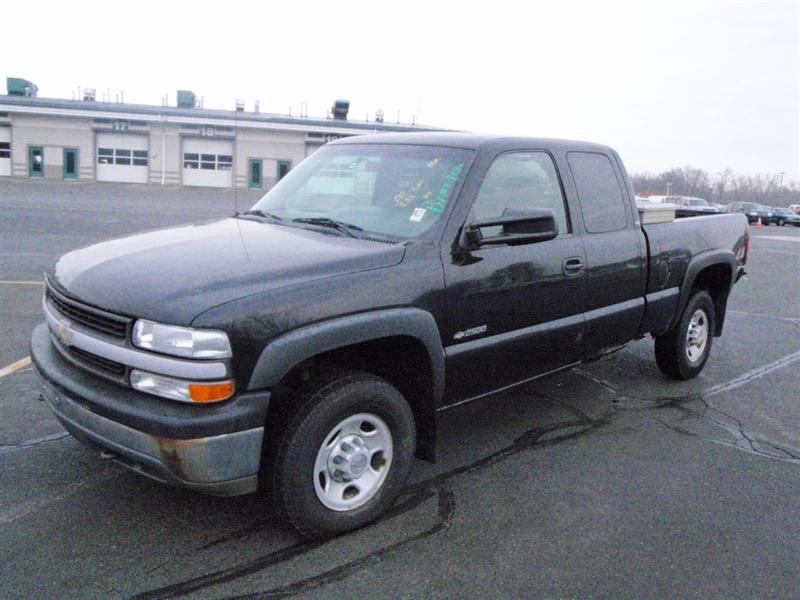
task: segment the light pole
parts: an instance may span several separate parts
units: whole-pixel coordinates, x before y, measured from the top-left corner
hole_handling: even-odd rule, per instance
[[[670,196],[670,192],[672,184],[670,183],[672,182],[667,182],[665,183],[666,189],[666,196]]]
[[[780,172],[779,188],[783,189],[782,188],[782,183],[785,172]]]

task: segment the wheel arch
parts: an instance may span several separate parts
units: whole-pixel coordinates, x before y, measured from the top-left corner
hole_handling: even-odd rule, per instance
[[[682,287],[677,311],[669,328],[674,327],[679,321],[687,304],[695,291],[700,289],[708,291],[714,302],[715,321],[714,334],[715,338],[721,336],[723,329],[728,297],[733,284],[738,264],[734,252],[717,250],[699,254],[689,263]]]
[[[397,308],[347,316],[306,326],[288,333],[269,342],[260,355],[247,386],[249,390],[281,388],[285,383],[306,376],[319,365],[332,365],[369,372],[384,378],[400,390],[411,406],[417,428],[416,453],[419,458],[431,461],[436,460],[436,444],[437,414],[444,392],[444,353],[438,328],[432,315],[423,309]],[[280,392],[274,400],[280,402]]]

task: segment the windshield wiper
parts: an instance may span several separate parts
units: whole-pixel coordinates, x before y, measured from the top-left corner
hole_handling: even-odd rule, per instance
[[[344,233],[350,237],[356,238],[360,237],[353,232],[356,231],[360,232],[364,229],[356,225],[351,224],[324,217],[304,217],[293,219],[293,222],[308,224],[331,228]]]
[[[252,209],[238,214],[245,215],[252,215],[271,219],[275,221],[282,221],[281,217],[268,212],[262,211],[258,209]]]

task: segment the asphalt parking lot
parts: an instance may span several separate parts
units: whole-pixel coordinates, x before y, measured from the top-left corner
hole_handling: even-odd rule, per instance
[[[408,486],[390,515],[363,530],[321,543],[304,542],[276,521],[262,497],[214,498],[166,487],[126,471],[66,435],[38,397],[34,374],[26,363],[28,334],[40,320],[41,276],[48,263],[65,251],[99,240],[151,228],[228,215],[253,203],[258,194],[136,186],[6,180],[0,182],[0,461],[0,598],[259,598],[263,597],[588,598],[795,598],[800,585],[800,228],[755,227],[747,278],[733,289],[723,338],[715,339],[709,363],[699,378],[681,384],[664,379],[654,363],[652,341],[646,338],[603,360],[444,413],[440,464],[416,463]]]

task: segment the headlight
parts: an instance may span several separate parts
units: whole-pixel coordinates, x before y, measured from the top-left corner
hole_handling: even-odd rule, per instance
[[[758,216],[757,213],[753,212],[749,213],[749,216]]]
[[[228,358],[232,356],[231,347],[227,336],[223,331],[197,329],[165,325],[145,320],[137,320],[133,327],[132,342],[135,346],[148,350],[181,357],[200,359],[221,358]]]
[[[213,382],[193,382],[176,379],[152,373],[132,369],[130,376],[131,386],[135,389],[147,393],[166,398],[191,403],[205,403],[221,401],[231,397],[234,392],[234,384],[232,380]]]

